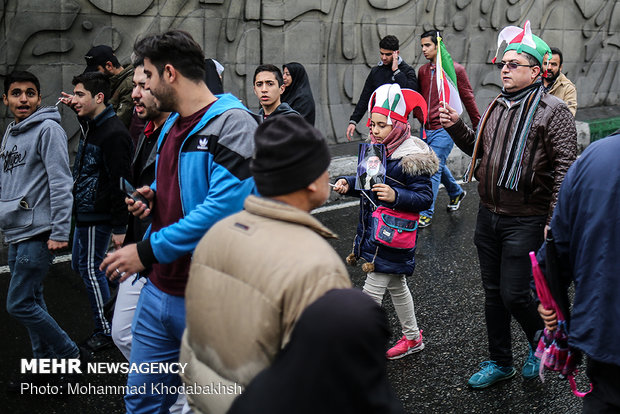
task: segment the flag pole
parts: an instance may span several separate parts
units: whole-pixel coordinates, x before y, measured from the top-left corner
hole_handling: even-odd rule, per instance
[[[437,50],[436,67],[439,85],[439,89],[438,91],[441,99],[443,103],[443,108],[446,109],[445,94],[444,82],[443,75],[443,69],[441,55],[441,43],[442,39],[440,35],[439,31],[436,32],[437,42]]]

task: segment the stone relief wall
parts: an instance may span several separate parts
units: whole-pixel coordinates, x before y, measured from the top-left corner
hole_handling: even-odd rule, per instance
[[[577,85],[579,107],[618,105],[620,89],[620,0],[416,0],[44,0],[1,0],[0,78],[15,69],[30,70],[41,78],[44,104],[53,105],[61,91],[71,91],[71,78],[85,69],[83,55],[93,45],[110,44],[123,64],[128,62],[134,40],[141,34],[176,28],[187,30],[203,45],[207,57],[213,57],[225,65],[224,88],[240,97],[252,110],[258,107],[251,85],[254,68],[261,63],[280,64],[293,61],[301,62],[308,71],[317,105],[317,125],[332,142],[344,142],[344,130],[370,68],[378,62],[378,42],[385,34],[395,34],[401,41],[401,56],[416,69],[426,62],[420,50],[419,37],[423,31],[435,28],[443,30],[445,42],[454,59],[466,66],[481,112],[498,92],[500,84],[498,70],[489,64],[495,52],[497,32],[506,25],[522,25],[527,18],[532,22],[533,32],[564,51],[564,72]],[[69,136],[76,136],[78,127],[72,112],[62,107],[64,125]],[[3,129],[11,121],[6,109],[2,107],[0,125]],[[367,134],[365,123],[361,122],[358,131]]]

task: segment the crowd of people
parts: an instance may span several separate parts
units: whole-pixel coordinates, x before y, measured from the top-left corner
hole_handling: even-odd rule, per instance
[[[124,398],[127,413],[184,412],[357,412],[398,413],[404,411],[386,379],[387,361],[422,351],[425,346],[407,279],[414,273],[418,230],[431,224],[440,182],[449,194],[448,211],[457,211],[466,194],[445,164],[454,144],[472,158],[465,179],[477,178],[480,201],[474,239],[479,259],[490,356],[468,380],[469,387],[482,389],[517,375],[512,354],[511,319],[516,319],[530,346],[520,374],[528,381],[538,376],[541,362],[535,353],[539,331],[556,327],[555,314],[541,306],[531,287],[532,276],[528,253],[539,249],[548,230],[553,228],[569,281],[576,280],[574,346],[586,353],[594,389],[585,399],[584,412],[617,412],[620,408],[618,381],[620,338],[597,318],[605,316],[612,327],[620,316],[620,308],[601,289],[601,283],[618,293],[618,265],[605,257],[594,265],[581,236],[594,234],[582,217],[598,218],[596,241],[586,241],[602,250],[617,248],[620,219],[603,220],[595,203],[601,202],[615,218],[618,185],[601,187],[593,177],[611,173],[613,181],[620,177],[613,157],[619,137],[607,138],[576,163],[576,89],[561,72],[563,54],[534,35],[527,21],[523,28],[511,26],[499,32],[498,45],[507,44],[498,66],[503,89],[480,116],[464,67],[448,59],[438,30],[423,33],[419,40],[426,62],[417,72],[400,56],[398,39],[390,34],[379,41],[380,62],[369,74],[345,133],[351,140],[363,115],[368,112],[364,164],[357,174],[329,179],[330,153],[324,134],[315,128],[316,108],[307,72],[300,63],[258,65],[251,82],[261,109],[256,115],[222,87],[222,65],[205,57],[201,47],[188,33],[178,30],[146,36],[135,42],[131,65],[122,66],[109,46],[96,46],[86,53],[86,71],[73,77],[73,93],[63,93],[58,100],[76,112],[82,134],[72,172],[58,108],[41,106],[41,85],[35,75],[19,70],[5,77],[3,101],[15,119],[7,128],[0,149],[0,227],[9,246],[10,283],[6,309],[28,329],[33,357],[90,360],[93,354],[115,344],[131,364],[181,362],[186,368],[182,373],[129,371],[128,390],[158,383],[171,390],[214,383],[245,389],[241,395],[127,392]],[[42,285],[54,253],[69,246],[73,216],[72,267],[85,283],[93,319],[94,333],[79,344],[72,340],[46,310]],[[331,191],[360,199],[359,223],[347,265],[362,263],[366,278],[361,292],[353,288],[344,262],[325,239],[335,235],[309,213],[326,201]],[[388,349],[389,332],[381,303],[388,289],[402,329],[402,337]],[[23,382],[68,384],[74,376],[17,376],[8,387],[17,392]],[[458,101],[449,98],[438,80],[453,74]],[[419,138],[409,123],[410,114],[421,122]],[[459,116],[467,109],[470,125]]]

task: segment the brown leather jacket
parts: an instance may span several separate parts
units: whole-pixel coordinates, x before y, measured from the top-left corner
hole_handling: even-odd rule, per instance
[[[501,215],[520,216],[547,215],[550,220],[560,187],[567,170],[576,158],[577,148],[577,138],[574,118],[565,103],[556,97],[545,93],[542,98],[532,121],[524,154],[522,170],[517,191],[507,190],[496,185],[504,162],[510,148],[508,138],[516,124],[513,120],[517,117],[521,104],[513,104],[510,108],[504,99],[499,97],[494,106],[481,122],[483,130],[477,156],[478,161],[474,171],[475,177],[479,182],[478,190],[482,204],[491,211]],[[460,119],[456,124],[446,129],[458,147],[467,154],[472,155],[476,134]]]

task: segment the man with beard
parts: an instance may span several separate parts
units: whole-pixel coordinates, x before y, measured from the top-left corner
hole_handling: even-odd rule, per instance
[[[132,118],[133,109],[132,90],[132,78],[134,71],[132,64],[124,68],[119,62],[111,47],[106,45],[99,45],[90,49],[84,57],[86,62],[87,66],[84,72],[99,72],[104,74],[110,81],[111,93],[109,101],[117,115],[126,127],[129,128]]]
[[[161,111],[157,109],[153,95],[144,88],[146,80],[143,66],[137,66],[134,71],[132,96],[137,116],[146,121],[145,127],[140,135],[137,147],[133,158],[131,183],[137,188],[151,185],[155,177],[156,143],[164,123],[170,113]],[[131,346],[131,324],[140,292],[146,279],[139,279],[134,281],[132,277],[120,283],[114,313],[112,327],[112,338],[115,344],[129,361]],[[140,242],[152,221],[150,216],[142,220],[136,217],[132,217],[129,222],[125,244]]]
[[[170,112],[162,112],[156,107],[155,99],[149,90],[145,89],[146,76],[143,65],[138,65],[134,69],[132,97],[136,115],[147,124],[140,134],[132,163],[132,173],[131,182],[135,187],[150,186],[155,178],[156,143],[162,127]],[[131,326],[140,293],[147,279],[131,277],[119,284],[112,322],[112,339],[127,360],[130,360],[130,354],[132,341]],[[129,222],[125,244],[140,242],[152,221],[150,216],[143,219],[132,217]],[[176,402],[170,409],[170,413],[181,413],[185,404],[185,395],[180,395]],[[148,269],[142,273],[149,274]]]
[[[128,245],[108,255],[101,265],[110,278],[124,280],[132,274],[151,268],[149,277],[140,294],[132,328],[133,338],[130,361],[135,366],[145,363],[178,363],[181,339],[185,326],[185,292],[192,253],[204,233],[219,220],[242,209],[245,198],[256,190],[249,166],[254,149],[253,135],[258,123],[237,98],[229,94],[214,96],[204,82],[204,55],[200,46],[187,32],[173,29],[165,33],[147,36],[136,43],[134,49],[138,64],[143,64],[146,76],[145,89],[150,90],[160,111],[174,111],[161,128],[156,165],[155,179],[152,185],[139,188],[138,192],[148,200],[148,205],[126,198],[131,213],[142,219],[150,215],[153,220],[150,233],[143,241]],[[125,397],[127,413],[147,413],[167,411],[177,398],[177,393],[128,393]],[[152,373],[130,372],[128,378],[128,390],[145,386],[148,391],[157,386],[175,390],[182,384],[177,373]]]
[[[548,61],[548,53],[543,60],[543,73],[546,69],[547,75],[543,79],[543,83],[549,94],[556,96],[565,102],[574,117],[577,110],[577,94],[575,85],[562,73],[563,61],[563,53],[557,48],[551,48],[552,57]]]
[[[378,156],[374,155],[370,155],[366,160],[365,167],[365,172],[359,175],[359,187],[365,190],[369,190],[376,184],[384,184],[383,170],[381,160]]]
[[[561,100],[546,93],[540,78],[544,54],[550,49],[543,40],[531,34],[529,20],[523,29],[513,26],[502,29],[497,45],[508,43],[501,62],[497,63],[503,86],[501,94],[494,99],[485,112],[476,132],[469,128],[459,117],[456,111],[449,106],[439,108],[441,122],[459,148],[473,157],[466,177],[470,180],[473,172],[479,183],[480,204],[474,238],[478,253],[485,299],[485,313],[490,355],[490,360],[481,363],[481,370],[473,375],[467,383],[473,388],[485,388],[499,381],[510,379],[516,375],[511,346],[511,317],[515,318],[526,336],[529,346],[529,354],[520,373],[526,379],[537,378],[540,360],[534,356],[536,332],[544,327],[537,310],[537,304],[530,291],[531,269],[528,253],[539,248],[543,241],[544,230],[551,217],[564,176],[576,157],[576,131],[574,119],[567,107]]]

